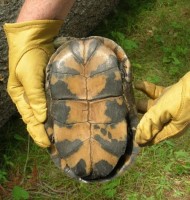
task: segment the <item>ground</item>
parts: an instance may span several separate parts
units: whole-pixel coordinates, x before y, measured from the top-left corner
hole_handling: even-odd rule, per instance
[[[0,130],[0,154],[1,158],[0,169],[0,199],[39,199],[66,199],[73,200],[82,199],[89,200],[98,199],[102,200],[106,199],[131,200],[190,200],[190,151],[189,147],[190,131],[189,128],[182,137],[168,140],[157,145],[142,148],[134,164],[125,175],[107,183],[91,184],[87,184],[79,183],[67,177],[56,168],[49,158],[49,155],[47,151],[36,146],[28,136],[22,121],[17,115]],[[134,0],[121,0],[120,5],[91,35],[99,35],[113,39],[124,48],[132,64],[134,76],[134,81],[143,80],[147,80],[165,86],[174,83],[187,72],[190,68],[190,0],[144,0],[140,1]],[[142,96],[137,92],[135,92],[136,98],[140,98]]]

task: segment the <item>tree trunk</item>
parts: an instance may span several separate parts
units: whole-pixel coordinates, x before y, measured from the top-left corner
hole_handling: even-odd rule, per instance
[[[77,0],[73,7],[65,22],[63,29],[61,30],[61,34],[65,36],[84,37],[88,35],[105,16],[107,16],[110,12],[116,5],[120,0],[98,0],[100,1],[94,0]],[[7,120],[16,112],[16,109],[8,95],[6,89],[8,75],[7,50],[7,45],[5,37],[2,26],[6,22],[14,22],[21,6],[24,0],[0,0],[0,56],[1,54],[0,61],[0,127],[2,127]]]

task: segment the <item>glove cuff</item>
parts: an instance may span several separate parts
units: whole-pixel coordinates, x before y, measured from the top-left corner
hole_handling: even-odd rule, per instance
[[[43,43],[45,42],[46,44],[53,41],[53,39],[58,33],[63,22],[62,20],[33,20],[35,21],[31,21],[19,23],[6,23],[3,28],[6,34],[9,46],[9,48],[13,48],[18,46],[19,44],[19,48],[33,45],[33,43],[37,43],[38,42]]]
[[[187,84],[188,82],[190,86],[190,71],[186,73],[182,78],[182,80],[187,82]]]
[[[11,66],[15,65],[24,53],[34,48],[39,48],[39,47],[45,51],[46,51],[49,56],[53,51],[53,41],[55,36],[57,36],[63,22],[62,20],[36,20],[32,21],[17,23],[7,23],[4,25],[4,29],[6,34],[9,48],[9,55],[10,61],[9,65]]]

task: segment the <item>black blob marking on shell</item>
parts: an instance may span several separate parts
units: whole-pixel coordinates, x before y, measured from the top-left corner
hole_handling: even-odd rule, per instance
[[[66,105],[66,101],[58,101],[60,102],[53,103],[52,108],[52,112],[53,118],[57,121],[62,124],[65,124],[68,118],[69,113],[71,108],[70,107]]]
[[[95,39],[93,39],[90,44],[88,49],[86,61],[88,61],[92,56],[100,45],[101,43],[99,40]]]
[[[58,127],[63,128],[63,127],[68,129],[72,129],[74,125],[75,124],[63,124],[63,123],[56,120],[54,120],[54,125],[55,123]]]
[[[74,153],[78,151],[79,150],[83,143],[81,140],[77,139],[73,141],[65,140],[60,142],[56,142],[55,145],[59,153],[61,158],[66,158],[70,156]]]
[[[98,162],[94,165],[93,172],[93,177],[97,178],[101,177],[105,177],[106,176],[113,170],[113,166],[110,164],[105,160],[102,160]]]
[[[112,139],[112,135],[109,131],[108,133],[108,138],[111,139]]]
[[[126,146],[127,140],[127,139],[126,137],[126,141],[119,141],[115,139],[111,139],[111,141],[106,140],[104,139],[99,135],[95,135],[94,139],[101,144],[101,147],[108,152],[118,157],[119,157],[125,153]]]
[[[81,55],[79,50],[80,46],[79,42],[76,40],[72,41],[71,41],[69,45],[70,49],[73,54],[75,59],[79,64],[83,64],[84,62],[84,60],[83,55]]]
[[[86,169],[86,163],[84,159],[80,159],[80,160],[76,165],[75,167],[71,168],[71,169],[77,176],[82,177],[87,176]]]
[[[100,129],[100,125],[99,127],[96,123],[94,126],[94,129]]]
[[[103,135],[106,135],[107,133],[106,129],[101,128],[100,130]]]
[[[90,76],[93,76],[102,72],[104,72],[113,68],[119,69],[118,68],[118,61],[116,57],[112,55],[109,56],[109,57],[105,62],[98,66],[96,70],[92,71],[91,70]]]
[[[113,129],[115,129],[116,125],[116,123],[114,123],[109,126]]]
[[[115,72],[117,72],[117,69],[113,68],[115,69],[112,69],[108,71],[104,72],[104,74],[107,78],[106,80],[106,84],[104,88],[99,94],[94,97],[94,99],[98,98],[102,98],[112,96],[121,96],[123,92],[122,85],[122,81],[121,79],[119,80],[114,79],[116,78]]]
[[[78,97],[77,97],[75,93],[74,95],[68,87],[68,83],[67,85],[64,81],[60,80],[58,80],[53,86],[51,83],[51,90],[52,98],[56,100],[63,99],[61,100],[68,99],[78,99]],[[59,74],[55,75],[60,77],[57,79],[60,79],[61,74],[57,75]]]
[[[66,66],[64,61],[62,60],[63,61],[58,62],[60,61],[56,61],[52,63],[52,73],[57,73],[66,74],[79,75],[80,73],[80,72],[68,66]]]
[[[108,100],[106,103],[107,110],[106,108],[105,114],[111,119],[111,123],[114,123],[122,121],[124,118],[125,120],[125,118],[127,114],[127,110],[126,106],[124,102],[120,105],[118,104],[116,100],[110,101]]]

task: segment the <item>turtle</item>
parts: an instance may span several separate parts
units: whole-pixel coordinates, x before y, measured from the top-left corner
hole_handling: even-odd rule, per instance
[[[45,123],[45,128],[52,144],[49,150],[51,157],[55,164],[69,176],[83,182],[96,182],[107,181],[124,173],[132,163],[138,153],[139,149],[138,145],[134,142],[134,137],[138,121],[132,82],[132,72],[130,62],[124,50],[116,43],[110,39],[98,36],[93,36],[82,38],[63,38],[57,42],[62,44],[60,45],[50,59],[46,69],[46,79],[45,88],[47,101],[48,115],[47,120]]]

